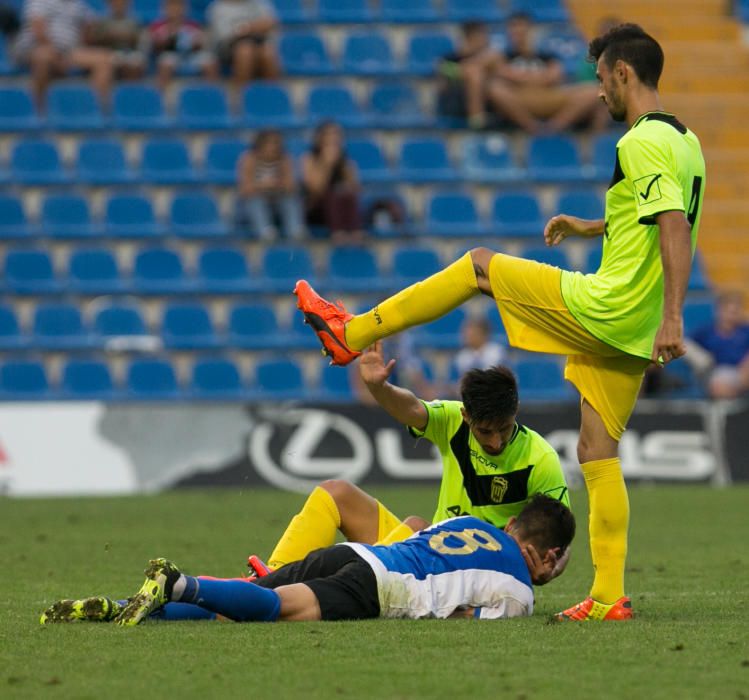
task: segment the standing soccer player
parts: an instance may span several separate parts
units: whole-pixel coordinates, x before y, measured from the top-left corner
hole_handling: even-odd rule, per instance
[[[361,350],[379,339],[438,318],[480,292],[493,297],[498,305],[511,345],[528,350],[567,355],[565,374],[581,394],[581,426],[577,452],[590,500],[590,543],[595,575],[589,597],[558,615],[563,620],[625,620],[632,617],[631,603],[624,590],[629,505],[617,447],[633,409],[645,369],[651,361],[662,365],[684,354],[682,311],[697,234],[705,182],[705,167],[698,138],[673,115],[663,111],[657,89],[664,62],[663,52],[657,41],[636,24],[622,24],[592,41],[588,53],[596,62],[601,96],[615,121],[626,121],[630,128],[617,145],[614,173],[606,197],[605,220],[589,221],[566,215],[554,216],[543,233],[548,245],[556,245],[569,236],[603,237],[602,264],[595,274],[586,275],[477,248],[439,273],[396,294],[364,314],[354,316],[319,297],[304,280],[297,284],[298,305],[335,364],[347,364],[359,356]]]

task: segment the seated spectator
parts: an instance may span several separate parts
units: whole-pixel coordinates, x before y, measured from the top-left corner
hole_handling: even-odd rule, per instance
[[[219,60],[223,66],[230,67],[233,79],[237,85],[241,85],[255,78],[264,79],[272,79],[278,77],[280,73],[279,63],[275,47],[272,41],[272,35],[278,23],[274,8],[268,0],[215,0],[207,8],[208,22]]]
[[[563,65],[556,57],[536,50],[534,45],[533,26],[529,17],[522,13],[516,13],[508,21],[508,49],[492,67],[493,75],[487,87],[487,97],[494,110],[529,133],[558,132],[583,123],[588,124],[594,129],[603,129],[608,122],[608,113],[600,98],[597,84],[586,82],[574,84],[563,84],[565,79]]]
[[[278,233],[275,222],[279,221],[284,236],[293,239],[302,238],[306,232],[304,227],[292,160],[285,151],[281,133],[272,129],[258,133],[251,149],[243,154],[238,164],[238,189],[240,218],[246,220],[252,230],[262,239],[269,240],[277,237]]]
[[[337,242],[357,242],[363,238],[359,213],[359,184],[356,166],[345,154],[342,129],[337,123],[326,122],[319,125],[314,134],[312,146],[309,152],[302,157],[302,177],[305,196],[306,223],[311,226],[324,226],[332,232],[333,239]]]
[[[162,89],[170,82],[179,64],[197,68],[206,79],[214,80],[219,78],[218,61],[211,51],[207,50],[208,37],[202,26],[194,20],[187,18],[185,0],[163,0],[163,17],[151,23],[146,34],[146,41],[151,57],[156,61],[158,81]]]
[[[17,10],[9,3],[0,2],[0,33],[8,37],[14,37],[20,28],[20,21]]]
[[[140,28],[138,23],[130,14],[130,0],[109,0],[109,16],[98,18],[93,21],[87,36],[88,45],[110,49],[114,52],[115,65],[120,77],[131,79],[136,79],[142,76],[145,70],[145,57],[143,52],[140,48]]]
[[[33,90],[39,106],[43,106],[47,88],[52,78],[65,76],[71,69],[81,69],[89,72],[94,86],[103,102],[107,103],[114,73],[115,63],[114,53],[106,48],[86,46],[84,40],[96,15],[83,0],[25,0],[22,26],[12,50],[15,60],[21,65],[30,67]]]
[[[461,341],[462,347],[458,352],[453,361],[451,371],[451,376],[462,377],[471,369],[486,369],[506,362],[506,353],[504,347],[492,339],[492,333],[490,323],[484,318],[467,318],[463,323],[461,329]],[[456,385],[451,388],[451,395],[457,396],[460,388]]]
[[[717,302],[716,317],[713,323],[697,330],[688,341],[688,352],[686,356],[695,369],[706,377],[709,394],[714,399],[729,399],[736,398],[749,391],[749,323],[745,321],[742,292],[728,291],[720,295]]]

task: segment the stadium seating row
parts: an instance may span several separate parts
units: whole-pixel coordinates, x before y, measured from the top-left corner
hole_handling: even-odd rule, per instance
[[[583,162],[577,141],[571,136],[540,136],[529,139],[525,166],[517,163],[506,140],[500,137],[470,137],[462,140],[463,152],[458,163],[453,162],[444,140],[437,137],[403,138],[397,164],[392,164],[375,138],[350,138],[345,149],[357,164],[363,183],[452,184],[463,181],[494,183],[575,183],[607,180],[610,176],[612,158],[617,138],[616,134],[602,134],[594,140],[591,162]],[[205,148],[202,166],[193,162],[186,142],[180,138],[155,137],[144,140],[138,166],[129,164],[121,141],[114,139],[83,139],[79,142],[74,164],[70,167],[63,162],[58,147],[53,140],[26,138],[16,139],[11,145],[9,163],[0,163],[0,183],[36,186],[75,184],[94,185],[117,185],[141,183],[159,185],[186,185],[202,183],[226,185],[236,182],[236,161],[249,144],[238,139],[218,137],[208,142]],[[307,149],[307,142],[289,138],[289,152],[296,156]]]

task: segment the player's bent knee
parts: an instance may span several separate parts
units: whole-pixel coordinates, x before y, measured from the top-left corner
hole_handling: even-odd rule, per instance
[[[415,532],[418,532],[430,526],[432,524],[425,519],[419,516],[409,516],[402,521],[410,528]]]

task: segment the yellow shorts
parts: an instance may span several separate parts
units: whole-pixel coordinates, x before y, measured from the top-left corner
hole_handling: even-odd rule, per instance
[[[401,520],[398,518],[391,512],[378,500],[378,532],[377,541],[378,543],[385,539],[391,532],[401,524]]]
[[[490,284],[511,345],[525,350],[566,355],[565,378],[575,385],[583,399],[587,401],[601,417],[610,436],[618,441],[621,437],[635,405],[644,373],[649,361],[625,353],[594,337],[575,319],[564,302],[561,292],[561,269],[546,264],[497,253],[492,258],[489,271]]]

